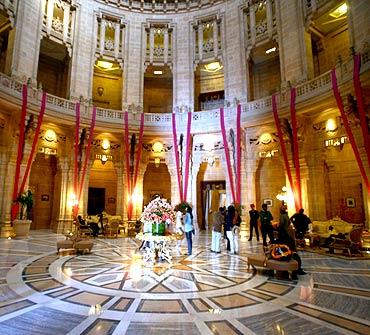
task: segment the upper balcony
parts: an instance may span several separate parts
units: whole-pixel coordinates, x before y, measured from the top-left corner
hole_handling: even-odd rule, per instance
[[[298,111],[304,107],[309,107],[332,96],[330,71],[302,84],[296,87]],[[271,122],[272,114],[271,97],[269,96],[258,100],[242,103],[242,121],[244,126],[249,126]],[[47,103],[47,114],[50,118],[54,118],[59,123],[73,123],[75,116],[75,106],[76,102],[48,94]],[[192,133],[218,132],[220,128],[219,109],[214,110],[194,112],[192,122]],[[122,129],[124,111],[97,108],[97,128],[104,128],[114,132]],[[0,73],[0,98],[19,106],[21,102],[22,83]],[[171,113],[157,114],[145,113],[145,130],[150,133],[172,133]],[[353,69],[353,61],[349,60],[337,66],[338,85],[343,85],[352,81]],[[39,108],[42,94],[41,90],[29,87],[29,111],[37,113]],[[278,93],[279,109],[282,114],[289,112],[289,91]],[[81,102],[81,111],[82,121],[88,124],[91,117],[92,107],[90,102]],[[370,70],[370,51],[368,50],[362,54],[361,74]],[[130,127],[139,129],[140,114],[130,111],[129,118]],[[236,115],[234,107],[229,105],[225,110],[225,116],[230,123]],[[179,127],[185,127],[187,115],[183,113],[177,113]],[[125,106],[123,110],[128,110],[130,106]]]

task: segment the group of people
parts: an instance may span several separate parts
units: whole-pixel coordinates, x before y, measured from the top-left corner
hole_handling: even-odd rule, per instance
[[[304,239],[305,234],[308,232],[311,221],[308,216],[304,214],[304,209],[301,209],[291,217],[289,218],[287,210],[287,206],[283,203],[280,209],[279,225],[275,228],[272,223],[273,217],[270,211],[267,210],[267,204],[263,204],[260,212],[256,211],[254,203],[250,205],[251,210],[249,211],[250,219],[250,234],[249,241],[251,241],[253,236],[253,230],[254,228],[257,240],[259,242],[259,236],[258,221],[259,219],[263,242],[263,246],[267,248],[267,235],[269,238],[269,244],[285,244],[292,252],[292,259],[295,259],[298,263],[298,270],[292,275],[302,275],[306,274],[301,267],[302,262],[297,252],[297,245],[296,240],[300,241]]]
[[[77,217],[77,221],[80,228],[81,229],[88,229],[94,237],[98,237],[100,231],[98,223],[94,221],[93,222],[89,216],[87,219],[88,220],[83,219],[81,215],[78,215]],[[98,219],[101,226],[101,232],[104,233],[103,219],[103,215],[102,213],[97,215]]]
[[[222,229],[227,243],[227,251],[233,254],[237,254],[239,251],[239,238],[241,219],[240,215],[233,205],[230,205],[227,209],[227,211],[225,207],[220,207],[218,211],[212,214],[212,239],[211,252],[220,253],[221,251],[221,247]]]

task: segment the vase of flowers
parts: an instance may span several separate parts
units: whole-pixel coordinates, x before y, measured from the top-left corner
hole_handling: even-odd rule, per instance
[[[175,214],[174,210],[170,204],[164,199],[158,197],[153,200],[145,207],[140,219],[144,226],[145,227],[151,226],[151,233],[154,235],[165,235],[166,228],[174,224],[175,218]],[[149,232],[147,227],[145,232]]]

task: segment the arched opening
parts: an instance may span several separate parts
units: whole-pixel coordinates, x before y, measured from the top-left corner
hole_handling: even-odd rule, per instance
[[[44,37],[41,41],[40,48],[37,79],[38,85],[42,87],[44,91],[63,98],[67,98],[69,94],[70,61],[70,57],[66,46],[62,45]]]
[[[94,162],[90,172],[88,196],[87,213],[89,215],[95,215],[104,211],[111,215],[116,215],[117,197],[117,175],[114,163],[110,160],[98,160],[97,158]]]
[[[173,76],[171,70],[168,66],[159,66],[152,65],[148,66],[144,75],[144,113],[167,113],[172,112],[173,106]]]
[[[33,202],[34,200],[33,209],[32,222],[31,229],[48,229],[52,228],[52,223],[56,218],[57,214],[56,212],[59,205],[60,184],[56,178],[57,172],[57,160],[55,155],[47,155],[40,153],[38,153],[31,167],[29,183],[29,187],[34,193]]]
[[[98,107],[112,109],[121,110],[122,106],[122,98],[123,76],[123,72],[119,63],[103,59],[100,59],[95,62],[93,75],[92,96],[94,105]]]
[[[166,199],[171,200],[171,178],[166,164],[162,163],[157,164],[153,163],[149,163],[143,177],[143,206],[147,205],[155,196],[159,196]]]
[[[280,62],[278,47],[277,42],[271,41],[252,49],[248,62],[249,84],[248,97],[248,101],[259,99],[263,97],[268,96],[279,91],[281,83]]]
[[[208,162],[203,162],[200,167],[197,177],[197,210],[198,224],[201,229],[205,229],[211,231],[211,216],[212,212],[217,211],[219,207],[226,206],[226,185],[224,172],[219,161],[212,161]]]
[[[224,105],[224,74],[223,65],[218,61],[213,61],[208,63],[198,65],[195,71],[194,80],[194,108],[196,111],[203,110],[208,110],[220,108]]]

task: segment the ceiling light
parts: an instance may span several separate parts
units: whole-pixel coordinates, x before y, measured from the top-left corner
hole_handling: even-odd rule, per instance
[[[161,70],[155,70],[153,71],[154,75],[162,75],[163,73],[163,71]]]
[[[111,69],[113,67],[113,63],[106,61],[99,60],[97,63],[97,66],[103,69],[108,70],[106,69]]]
[[[272,47],[272,48],[266,50],[265,53],[268,54],[276,51],[277,48],[276,47]]]
[[[329,13],[329,16],[336,18],[338,18],[346,14],[348,9],[347,5],[348,4],[344,3],[343,4],[336,8],[336,9]]]
[[[54,130],[51,129],[47,129],[45,133],[45,140],[49,142],[57,142],[57,136]]]

